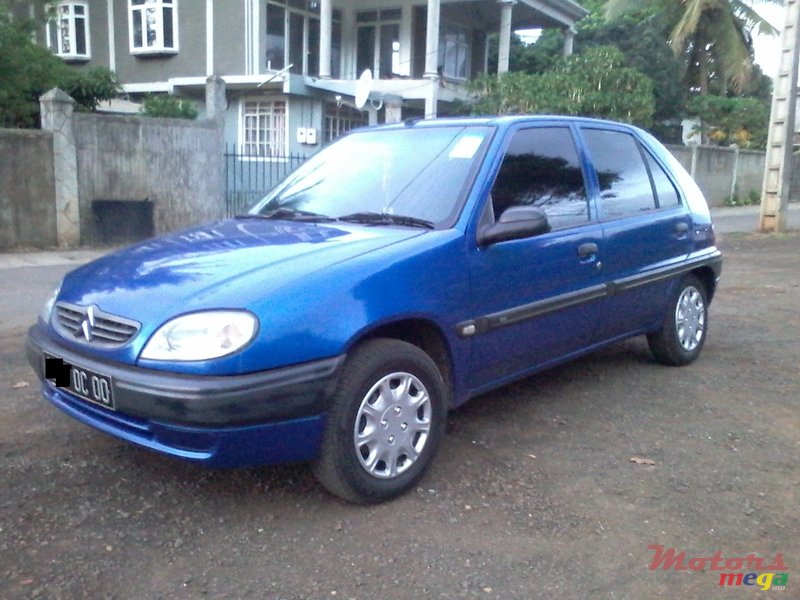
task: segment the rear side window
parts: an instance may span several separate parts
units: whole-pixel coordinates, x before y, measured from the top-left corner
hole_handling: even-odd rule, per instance
[[[656,209],[656,203],[649,175],[641,152],[635,139],[627,133],[595,129],[583,129],[582,133],[585,140],[597,174],[603,215],[606,220],[639,214]]]
[[[669,208],[680,204],[680,199],[677,190],[660,165],[655,160],[652,156],[645,152],[646,159],[653,179],[653,183],[656,193],[657,206],[660,208]]]
[[[590,218],[582,168],[570,130],[566,127],[544,127],[522,130],[515,133],[509,145],[492,191],[492,204],[496,219],[511,206],[533,206],[545,211],[552,229],[562,229],[587,223]]]

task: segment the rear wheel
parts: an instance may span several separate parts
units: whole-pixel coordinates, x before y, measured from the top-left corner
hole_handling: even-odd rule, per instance
[[[706,289],[702,282],[693,275],[686,275],[675,289],[670,299],[668,310],[661,328],[655,333],[648,335],[648,341],[651,351],[658,362],[669,365],[678,366],[689,364],[697,358],[705,341],[708,324],[708,305]]]
[[[347,500],[362,503],[378,502],[397,497],[415,485],[424,474],[435,455],[443,435],[446,416],[446,388],[437,366],[427,354],[415,346],[398,340],[380,339],[367,342],[355,350],[345,363],[334,396],[319,457],[312,466],[319,481],[331,492]]]

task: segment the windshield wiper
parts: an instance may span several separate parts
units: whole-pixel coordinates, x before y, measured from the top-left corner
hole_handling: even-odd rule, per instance
[[[339,217],[338,220],[359,223],[382,225],[396,225],[434,229],[434,225],[431,221],[411,216],[372,212],[358,212]]]
[[[261,213],[237,215],[237,218],[272,219],[277,220],[287,220],[309,222],[329,222],[337,220],[329,216],[309,211],[298,210],[285,207],[281,207],[267,213]]]

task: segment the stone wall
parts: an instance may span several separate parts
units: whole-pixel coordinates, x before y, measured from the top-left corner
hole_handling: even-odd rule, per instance
[[[53,135],[49,132],[21,130],[0,129],[0,250],[16,247],[32,247],[55,246],[57,242],[56,230],[55,187],[53,160]]]
[[[93,203],[97,201],[152,203],[153,233],[158,234],[219,218],[224,215],[224,143],[222,134],[216,122],[77,114],[74,119],[77,150],[77,172],[79,185],[81,238],[82,244],[107,241]]]
[[[40,98],[42,131],[0,130],[0,249],[19,247],[73,247],[83,244],[123,243],[221,218],[225,212],[225,192],[224,123],[221,115],[225,105],[224,83],[220,77],[210,77],[207,83],[207,119],[198,121],[79,113],[74,112],[75,101],[60,89],[51,90]]]

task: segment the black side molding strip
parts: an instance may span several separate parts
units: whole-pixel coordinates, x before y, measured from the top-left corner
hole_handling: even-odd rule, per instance
[[[713,254],[702,256],[677,265],[671,265],[613,281],[607,284],[594,285],[575,292],[571,292],[480,317],[456,324],[456,332],[461,337],[469,337],[514,324],[583,303],[617,294],[641,286],[677,276],[703,266],[717,266],[716,271],[723,260],[720,251],[715,251]]]

